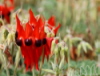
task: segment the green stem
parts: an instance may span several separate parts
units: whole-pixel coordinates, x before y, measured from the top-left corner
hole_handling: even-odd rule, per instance
[[[32,76],[35,76],[34,67],[32,70]]]
[[[16,72],[18,67],[18,65],[20,61],[20,56],[21,54],[19,46],[18,49],[15,60],[15,67],[13,76],[16,76]]]
[[[57,66],[58,65],[57,61],[57,57],[55,53],[55,57],[54,62]],[[56,76],[59,76],[59,74],[57,70],[56,72]],[[59,61],[58,60],[58,62],[59,62]]]
[[[38,76],[41,76],[41,74],[43,62],[41,60],[40,67],[40,68]],[[44,51],[43,52],[41,58],[42,59],[43,59]],[[43,48],[43,50],[44,50],[44,49]]]
[[[40,66],[39,75],[37,76],[41,76],[41,71],[43,63],[41,60]]]
[[[59,76],[58,72],[56,76]]]
[[[70,56],[71,44],[71,40],[69,38],[68,45],[68,70],[70,67]]]
[[[5,65],[7,76],[10,76],[9,71],[7,67],[7,61],[5,57],[4,56],[3,54]]]

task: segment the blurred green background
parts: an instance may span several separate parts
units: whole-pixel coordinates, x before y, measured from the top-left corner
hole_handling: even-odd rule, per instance
[[[93,37],[93,39],[99,39],[100,37],[100,32],[99,34],[100,30],[99,31],[100,25],[99,26],[100,21],[100,17],[99,19],[100,13],[100,1],[98,0],[15,0],[15,7],[19,8],[23,8],[23,9],[27,10],[31,8],[35,14],[35,15],[40,14],[41,14],[46,17],[46,19],[50,18],[51,15],[54,15],[56,17],[56,21],[60,23],[61,23],[62,27],[61,26],[60,32],[61,36],[64,36],[66,33],[66,29],[69,29],[70,28],[73,34],[76,35],[81,35],[89,33],[91,33]]]

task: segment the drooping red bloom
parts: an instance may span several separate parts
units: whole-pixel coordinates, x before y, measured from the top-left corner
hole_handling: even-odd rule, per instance
[[[8,7],[6,3],[7,0],[4,0],[4,4],[2,5],[0,5],[0,16],[1,18],[6,20],[7,23],[10,23],[10,18],[11,12],[14,8],[14,1],[13,0],[9,0],[9,1],[11,4],[12,5]]]
[[[15,37],[16,43],[19,47],[20,45],[21,52],[24,59],[24,62],[26,66],[26,70],[30,69],[31,70],[34,66],[38,71],[39,69],[38,64],[41,56],[43,56],[43,61],[45,57],[48,59],[51,52],[51,43],[53,39],[53,36],[52,38],[48,38],[46,33],[45,32],[44,27],[45,29],[45,22],[41,17],[38,19],[37,20],[31,10],[29,10],[30,17],[28,22],[25,24],[24,23],[25,27],[25,30],[23,27],[23,23],[22,25],[18,17],[17,18],[17,14],[16,17],[17,25],[16,29],[16,33]]]

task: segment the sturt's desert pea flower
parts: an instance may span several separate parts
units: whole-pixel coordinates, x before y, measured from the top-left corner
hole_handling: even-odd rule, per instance
[[[1,4],[0,7],[0,17],[4,20],[5,19],[7,23],[10,23],[10,19],[11,11],[13,11],[14,7],[14,1],[12,0],[4,0],[4,4]],[[11,5],[12,6],[7,6],[7,1],[9,1]]]
[[[37,69],[38,71],[39,69],[38,64],[41,56],[43,60],[42,60],[43,62],[45,57],[46,58],[48,59],[51,52],[51,45],[53,38],[54,37],[49,37],[48,39],[47,34],[44,29],[45,27],[45,20],[42,19],[42,17],[37,18],[39,19],[36,18],[31,10],[29,10],[29,21],[27,23],[23,24],[21,22],[19,19],[17,15],[16,16],[16,20],[17,24],[15,38],[16,44],[20,47],[23,58],[24,58],[24,62],[26,66],[26,70],[30,69],[30,71],[33,67]],[[23,28],[23,25],[26,25],[25,26],[25,28]]]

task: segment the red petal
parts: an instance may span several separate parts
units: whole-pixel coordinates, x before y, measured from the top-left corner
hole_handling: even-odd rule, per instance
[[[48,21],[48,25],[49,24],[54,27],[55,25],[55,17],[53,16],[52,15]]]
[[[27,23],[25,27],[25,34],[27,39],[28,37],[32,36],[32,31],[33,33],[32,27],[33,26],[31,26]]]
[[[53,30],[55,35],[57,34],[58,30],[61,26],[60,24]]]
[[[26,51],[27,51],[25,47],[21,47],[21,51],[24,58],[24,62],[26,65],[26,70],[28,70],[28,68],[30,65],[29,57],[28,56]]]
[[[38,28],[36,29],[35,27],[34,31],[34,35],[32,36],[36,38],[34,39],[39,39],[39,29]]]
[[[4,0],[5,8],[6,6],[11,12],[14,8],[14,0],[10,0]],[[7,2],[8,1],[10,2],[10,7],[7,7]]]
[[[25,33],[24,35],[25,32],[22,26],[21,27],[21,23],[17,15],[16,16],[17,26],[16,30],[18,33],[18,38],[21,37],[23,37],[24,39],[25,35],[24,37]]]
[[[15,0],[4,0],[4,2],[10,1],[13,5],[14,1]]]
[[[21,28],[22,28],[21,23],[17,15],[16,15],[17,27],[18,32]]]
[[[29,23],[32,24],[33,28],[36,24],[36,20],[33,13],[31,9],[29,11],[30,16]]]
[[[37,70],[39,70],[38,63],[40,59],[40,58],[42,55],[43,50],[42,52],[42,46],[40,47],[35,47],[34,53],[35,55],[34,59],[35,57],[35,66]]]
[[[36,37],[34,38],[39,39],[39,26],[37,24],[34,28],[33,35],[33,37]]]
[[[42,19],[41,16],[38,21],[38,24],[39,28],[43,27],[45,23]]]
[[[39,26],[39,30],[40,38],[41,39],[45,38],[46,34],[44,31],[44,26],[45,22],[41,20],[43,19],[40,17],[38,21],[38,25],[36,26]]]
[[[14,6],[12,6],[8,7],[9,10],[12,11],[14,10]]]
[[[45,45],[44,50],[44,54],[47,58],[48,60],[48,57],[51,51],[49,46],[47,45]]]
[[[44,31],[44,26],[43,26],[40,31],[40,39],[42,39],[46,37],[46,33]]]
[[[10,17],[9,16],[5,16],[5,18],[8,24],[9,22],[10,24]]]
[[[39,59],[38,50],[36,48],[35,53],[36,51],[35,56],[35,66],[37,70],[39,70],[38,63]]]
[[[29,54],[28,56],[31,58],[29,58],[31,66],[33,66],[35,61],[35,57],[36,58],[33,52],[34,51],[33,46],[27,46],[27,50]],[[33,55],[34,55],[34,56],[33,57]]]
[[[10,0],[10,1],[13,5],[14,1],[14,0]]]
[[[33,66],[34,62],[33,59],[33,55],[32,51],[33,51],[31,46],[27,47],[29,46],[26,46],[22,47],[21,51],[23,51],[24,58],[25,60],[24,59],[26,66],[26,70],[30,69],[31,70]]]
[[[47,43],[43,46],[44,50],[43,56],[43,60],[42,60],[44,63],[44,58],[47,57],[47,61],[51,52],[51,43],[53,39],[54,38],[45,38],[47,39]]]

